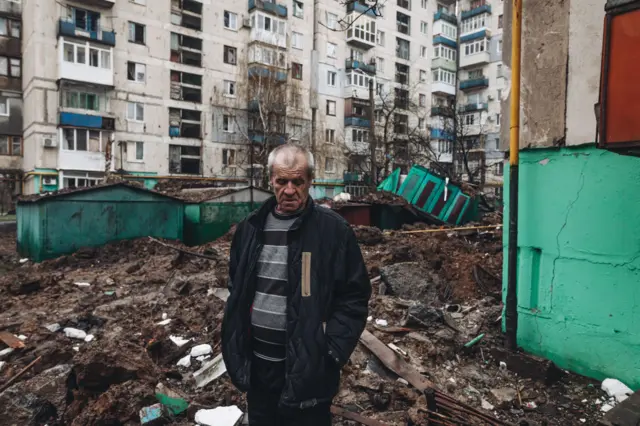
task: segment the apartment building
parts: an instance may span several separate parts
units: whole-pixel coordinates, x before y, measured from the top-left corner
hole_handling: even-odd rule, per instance
[[[502,115],[501,108],[501,101],[505,87],[502,59],[502,35],[504,20],[503,10],[504,0],[462,0],[459,4],[460,11],[459,34],[459,87],[457,104],[458,112],[457,116],[461,122],[458,126],[458,132],[465,146],[465,153],[468,166],[468,171],[463,158],[455,158],[454,163],[458,173],[466,175],[469,171],[476,174],[475,181],[483,186],[486,193],[493,194],[498,198],[502,197],[503,153],[499,151],[499,132]]]
[[[390,169],[428,161],[418,155],[426,148],[413,146],[425,140],[430,159],[452,165],[450,113],[441,114],[462,101],[479,106],[478,121],[497,129],[499,122],[499,104],[493,81],[497,81],[499,53],[484,59],[458,53],[458,43],[465,47],[476,38],[462,39],[468,12],[457,18],[455,0],[393,0],[375,9],[366,0],[345,4],[339,0],[255,0],[206,2],[195,0],[111,0],[59,1],[40,4],[31,1],[23,3],[24,28],[19,28],[24,65],[14,77],[15,61],[8,59],[7,72],[17,90],[23,89],[23,123],[11,122],[16,138],[10,140],[9,152],[21,152],[12,159],[16,170],[25,171],[24,194],[97,184],[113,173],[153,180],[166,176],[198,176],[230,181],[263,178],[267,150],[283,142],[299,141],[312,147],[316,155],[317,182],[330,188],[325,195],[332,195],[331,184],[364,184],[372,153],[370,142],[375,140],[377,166]],[[479,71],[494,79],[487,87],[457,88],[458,77],[468,80]],[[487,22],[486,40],[497,40]],[[0,0],[19,9],[18,1]],[[19,93],[10,110],[19,106]]]
[[[0,214],[8,212],[11,208],[11,199],[21,191],[23,145],[22,136],[22,63],[21,43],[22,33],[22,6],[19,2],[4,0],[0,2]]]

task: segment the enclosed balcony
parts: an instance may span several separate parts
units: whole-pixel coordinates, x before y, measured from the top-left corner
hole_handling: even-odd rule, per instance
[[[431,67],[432,69],[439,68],[440,68],[454,72],[457,70],[456,63],[454,60],[447,59],[447,58],[440,57],[438,58],[433,58]]]
[[[433,139],[454,140],[455,138],[454,134],[443,129],[437,128],[432,128],[430,132],[430,137]]]
[[[112,54],[113,48],[108,48],[98,47],[92,43],[88,42],[78,42],[69,40],[61,37],[58,46],[58,78],[66,80],[88,83],[111,87],[114,85],[114,78]]]
[[[346,32],[347,37],[346,42],[356,47],[367,50],[376,46],[376,24],[375,19],[367,15],[362,15],[359,13],[352,13],[346,16],[346,20],[348,27]]]
[[[350,70],[355,69],[360,70],[366,73],[376,75],[376,63],[369,64],[365,64],[367,63],[361,61],[350,59],[345,60],[345,69]]]
[[[286,18],[288,14],[287,6],[279,4],[274,2],[266,0],[248,0],[248,11],[251,12],[255,10],[259,10],[281,17]]]
[[[454,115],[454,111],[452,107],[440,106],[433,106],[431,109],[431,116],[438,116],[451,117]]]
[[[490,63],[490,53],[487,51],[482,51],[467,55],[463,52],[461,55],[459,64],[460,68],[472,67],[485,65]]]
[[[474,78],[460,81],[460,90],[474,90],[486,88],[489,86],[489,79],[482,77],[478,78]]]
[[[252,79],[273,79],[279,82],[286,83],[288,75],[286,71],[283,71],[276,68],[263,65],[254,64],[249,66],[248,71],[248,77]]]
[[[0,0],[0,13],[7,16],[20,17],[22,13],[22,2],[17,2],[10,0]]]
[[[111,46],[115,46],[116,40],[115,33],[113,30],[102,28],[96,26],[87,28],[78,27],[77,22],[68,18],[62,18],[59,22],[59,29],[58,36],[64,36],[85,39]]]
[[[455,15],[442,10],[440,10],[434,14],[434,22],[439,20],[443,20],[453,24],[457,26],[457,19]]]
[[[461,19],[463,20],[468,19],[481,14],[486,13],[491,13],[492,9],[490,4],[483,4],[479,6],[468,10],[462,11],[461,15]]]
[[[349,117],[345,118],[344,123],[345,127],[353,126],[356,127],[360,127],[369,128],[370,126],[370,120],[364,118],[356,117]]]

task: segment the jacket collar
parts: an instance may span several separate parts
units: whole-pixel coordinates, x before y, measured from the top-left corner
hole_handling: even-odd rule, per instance
[[[267,216],[274,210],[277,205],[277,201],[275,196],[273,196],[266,201],[265,201],[261,207],[249,217],[248,222],[256,228],[261,231],[264,229],[264,225],[266,221]],[[299,218],[295,221],[290,230],[297,230],[314,209],[315,203],[310,195],[302,213]]]

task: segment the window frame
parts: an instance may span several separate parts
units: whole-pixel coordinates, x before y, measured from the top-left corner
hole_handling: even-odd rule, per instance
[[[23,150],[24,148],[23,143],[23,139],[21,136],[7,135],[0,135],[0,146],[2,141],[6,141],[7,152],[5,153],[0,152],[0,156],[6,156],[19,157],[23,156]],[[19,142],[19,146],[20,146],[18,155],[16,154],[14,149],[15,147],[16,138]]]
[[[337,87],[337,72],[335,71],[328,70],[327,73],[327,85],[330,87]]]
[[[237,66],[238,59],[237,52],[237,48],[233,46],[223,45],[223,62],[226,64]],[[231,52],[234,52],[233,58],[234,60],[232,63],[230,60],[230,56],[229,56]]]
[[[327,116],[331,116],[335,117],[337,114],[337,102],[333,100],[326,100],[326,109],[325,111]],[[333,113],[331,112],[333,109]]]
[[[223,80],[224,90],[224,96],[226,97],[235,98],[237,93],[236,88],[237,90],[237,85],[236,81],[230,80]]]
[[[223,24],[224,28],[233,31],[238,31],[238,14],[227,10],[224,10],[223,15]],[[235,17],[235,25],[231,26],[232,20],[233,22],[232,17]],[[227,14],[228,16],[228,22],[227,19]],[[226,24],[228,23],[229,25]]]
[[[139,123],[144,123],[145,109],[145,104],[140,102],[132,102],[128,101],[127,104],[127,108],[126,117],[127,121]],[[141,107],[142,117],[138,117],[139,110],[138,107]],[[131,110],[131,106],[133,106],[133,118],[130,116]]]
[[[292,79],[299,80],[303,80],[303,64],[294,62],[292,62],[292,68],[291,66],[292,72]]]
[[[143,162],[144,160],[144,142],[142,141],[136,141],[135,144],[135,154],[134,152],[135,161],[139,162]],[[142,154],[138,159],[139,147],[141,147],[140,152],[141,150]]]
[[[128,41],[135,44],[142,45],[146,45],[146,25],[142,24],[132,21],[128,21]],[[138,26],[142,28],[142,36],[143,40],[142,42],[135,40],[136,36],[136,26]],[[133,31],[133,41],[132,38],[132,29]]]

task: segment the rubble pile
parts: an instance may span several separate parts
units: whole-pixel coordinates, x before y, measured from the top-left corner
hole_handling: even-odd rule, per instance
[[[143,239],[119,242],[36,264],[15,255],[15,233],[0,236],[0,416],[17,425],[110,425],[171,423],[179,425],[208,424],[236,424],[246,409],[245,399],[230,383],[220,358],[220,330],[226,296],[227,260],[233,229],[227,236],[205,246],[187,248],[176,242]],[[388,425],[427,425],[429,393],[417,389],[416,382],[432,385],[445,406],[455,399],[465,406],[457,415],[454,408],[436,413],[445,424],[503,424],[556,425],[595,424],[602,416],[602,405],[612,400],[597,383],[565,372],[546,362],[502,353],[501,300],[502,243],[500,230],[449,231],[417,225],[390,233],[363,227],[355,228],[374,288],[367,327],[367,342],[359,345],[344,369],[340,392],[334,402],[335,425],[355,425],[358,415]],[[497,420],[493,423],[466,419],[473,410]],[[390,367],[389,354],[397,358]]]

